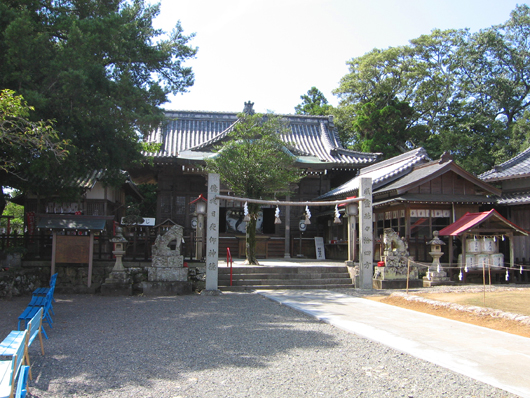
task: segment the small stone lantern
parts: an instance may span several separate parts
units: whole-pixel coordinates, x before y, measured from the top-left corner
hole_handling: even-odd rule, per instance
[[[431,250],[429,253],[433,258],[432,267],[436,267],[436,272],[440,272],[440,258],[443,254],[441,247],[441,246],[446,244],[439,237],[439,231],[433,231],[433,238],[431,241],[427,242],[427,245],[431,245]]]
[[[442,246],[446,244],[439,237],[439,231],[433,231],[433,239],[426,244],[431,246],[431,251],[428,253],[432,256],[433,260],[427,272],[427,276],[423,278],[423,287],[429,287],[435,285],[447,284],[451,284],[450,278],[448,277],[446,272],[441,269],[440,260],[441,256],[443,256]]]
[[[112,271],[112,273],[117,272],[124,272],[125,268],[123,267],[122,258],[125,253],[126,249],[126,245],[128,242],[126,238],[124,238],[121,227],[117,225],[115,233],[115,237],[109,240],[114,244],[114,249],[112,252],[116,258],[116,261]]]
[[[114,244],[114,249],[112,252],[116,259],[115,264],[109,276],[101,286],[101,291],[102,295],[110,295],[114,296],[119,295],[132,295],[132,286],[131,279],[124,267],[122,261],[122,259],[126,252],[127,239],[123,235],[121,227],[117,225],[114,238],[110,239],[109,241]]]

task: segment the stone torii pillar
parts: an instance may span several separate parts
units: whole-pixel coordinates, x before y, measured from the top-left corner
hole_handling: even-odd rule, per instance
[[[359,269],[358,284],[355,280],[355,287],[363,289],[373,289],[373,222],[372,199],[372,178],[361,178],[359,184],[359,196],[365,199],[359,202]]]
[[[208,197],[206,225],[206,252],[205,256],[206,266],[206,285],[205,294],[219,294],[218,285],[218,261],[219,255],[218,251],[219,233],[218,227],[219,223],[219,201],[216,197],[220,191],[220,175],[211,173],[208,176]]]

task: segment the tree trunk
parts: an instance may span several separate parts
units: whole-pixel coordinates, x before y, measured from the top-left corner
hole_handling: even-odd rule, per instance
[[[256,256],[256,228],[259,205],[253,204],[249,204],[249,210],[250,220],[247,224],[246,229],[246,263],[249,265],[259,265]]]
[[[2,185],[1,187],[0,185],[0,215],[2,215],[5,208],[7,204],[4,194]]]

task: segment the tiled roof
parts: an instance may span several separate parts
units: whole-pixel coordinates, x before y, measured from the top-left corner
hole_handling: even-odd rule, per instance
[[[481,187],[486,191],[495,195],[500,195],[500,191],[489,184],[480,180],[476,177],[455,164],[451,157],[444,154],[439,160],[431,161],[428,157],[426,151],[422,148],[417,149],[376,164],[361,169],[359,175],[337,188],[321,196],[316,199],[321,199],[333,197],[342,197],[356,194],[360,178],[367,177],[372,178],[373,188],[373,194],[375,198],[380,194],[400,195],[406,192],[412,188],[451,170]]]
[[[503,193],[501,197],[497,200],[497,204],[510,206],[515,205],[521,205],[530,203],[530,192],[520,192],[516,193]]]
[[[528,148],[511,159],[478,176],[482,180],[490,182],[511,179],[521,178],[530,176],[530,148]]]
[[[379,162],[361,169],[360,174],[351,180],[319,197],[319,199],[349,195],[356,192],[359,184],[360,178],[372,178],[373,189],[374,191],[378,188],[404,176],[411,172],[416,165],[426,162],[430,160],[425,150],[421,147],[387,160]]]
[[[162,143],[162,149],[157,153],[145,154],[156,158],[177,158],[182,157],[182,153],[191,151],[200,152],[209,152],[213,145],[223,140],[234,127],[238,120],[237,113],[200,112],[182,111],[167,111],[166,115],[169,120],[166,125],[152,132],[148,137],[147,142]],[[296,115],[280,115],[289,122],[291,133],[282,136],[283,141],[293,145],[295,155],[302,157],[313,157],[321,163],[348,166],[362,166],[371,164],[376,161],[378,154],[359,152],[343,148],[339,143],[338,136],[331,117],[324,116]]]

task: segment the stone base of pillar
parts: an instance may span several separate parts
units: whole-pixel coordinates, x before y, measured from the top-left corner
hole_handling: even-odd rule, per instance
[[[131,279],[125,271],[112,271],[110,275],[101,286],[101,294],[105,296],[115,296],[132,295],[132,286]]]
[[[373,289],[406,289],[407,285],[407,280],[387,280],[373,279]],[[409,280],[409,285],[408,283],[409,288],[418,288],[423,287],[423,282],[418,279]]]
[[[206,296],[218,296],[222,294],[223,293],[219,290],[202,290],[200,294]]]
[[[444,285],[454,285],[455,283],[456,282],[450,280],[450,278],[446,276],[446,272],[430,272],[430,280],[427,276],[423,277],[423,287],[428,287]]]
[[[157,281],[155,282],[142,282],[141,286],[143,290],[143,294],[146,296],[171,296],[191,294],[193,291],[191,282],[175,281],[166,282],[162,281]]]
[[[110,283],[106,282],[101,285],[101,295],[106,296],[132,296],[132,284],[120,283],[118,282],[114,283]]]

